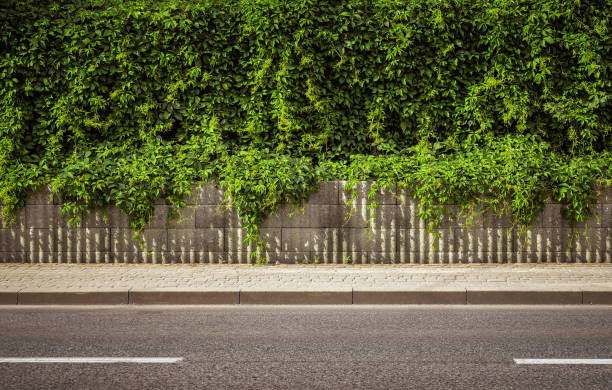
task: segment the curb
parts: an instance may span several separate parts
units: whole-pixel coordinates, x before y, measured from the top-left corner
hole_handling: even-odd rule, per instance
[[[377,290],[370,291],[362,290],[353,290],[353,303],[356,304],[466,304],[466,289],[460,290]]]
[[[353,293],[351,289],[344,289],[346,290],[328,291],[240,291],[240,304],[253,305],[337,305],[349,305],[353,303]]]
[[[467,304],[523,304],[538,305],[542,304],[563,305],[579,305],[583,303],[582,295],[582,291],[577,290],[573,291],[502,291],[482,290],[466,291],[466,296]]]
[[[79,290],[62,290],[25,289],[17,291],[0,291],[0,306],[29,305],[124,305],[128,304],[141,305],[279,305],[399,305],[406,304],[481,305],[580,305],[585,304],[612,305],[612,290],[469,290],[465,289],[429,290],[356,290],[352,289],[336,290],[297,290],[275,291],[237,290],[185,290],[159,289],[99,290],[95,291]]]
[[[165,304],[169,305],[184,304],[221,304],[230,305],[239,303],[240,295],[239,291],[233,291],[229,290],[225,291],[189,290],[128,290],[128,302],[131,304],[140,304],[144,305],[153,304]]]
[[[35,289],[37,290],[24,289],[17,292],[17,304],[22,305],[115,305],[128,303],[128,297],[126,292],[114,290],[87,291],[83,290],[45,290]]]

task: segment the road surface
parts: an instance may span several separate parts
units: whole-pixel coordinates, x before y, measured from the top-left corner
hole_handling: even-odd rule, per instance
[[[184,306],[82,307],[0,307],[0,389],[153,389],[222,388],[253,389],[274,388],[297,389],[435,389],[612,389],[612,307],[532,306],[467,306],[329,306],[319,307],[275,306]],[[598,361],[559,361],[555,364],[517,364],[516,359],[603,359]],[[34,359],[62,358],[53,362]]]

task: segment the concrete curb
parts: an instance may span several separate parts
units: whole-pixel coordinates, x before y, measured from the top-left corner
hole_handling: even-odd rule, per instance
[[[14,305],[18,304],[18,292],[16,291],[3,291],[1,292],[0,293],[0,305]]]
[[[203,304],[207,305],[214,304],[239,304],[239,291],[233,291],[229,290],[223,291],[191,290],[129,290],[129,304],[168,304],[172,305],[179,304]]]
[[[124,305],[128,304],[143,305],[178,305],[182,304],[203,305],[345,305],[357,304],[384,305],[420,304],[469,305],[487,304],[492,305],[508,304],[517,305],[580,305],[585,304],[612,305],[612,290],[580,289],[566,290],[522,290],[518,289],[482,290],[457,289],[379,290],[344,289],[334,290],[288,290],[284,291],[240,290],[153,289],[105,290],[92,291],[84,290],[62,290],[24,289],[19,291],[0,291],[0,305],[5,306],[28,305]]]
[[[257,304],[280,305],[288,304],[289,305],[349,305],[353,303],[351,289],[344,289],[346,290],[328,291],[240,291],[240,304],[254,305]]]
[[[499,291],[483,290],[476,290],[474,291],[467,291],[467,304],[530,304],[528,305],[543,304],[570,305],[578,305],[583,303],[582,296],[582,291],[577,290],[575,291],[521,291],[503,290]]]
[[[353,303],[356,304],[466,304],[466,289],[460,290],[415,290],[411,291],[393,290],[353,290]]]
[[[59,291],[51,290],[25,289],[18,292],[18,298],[17,300],[19,305],[115,305],[128,303],[128,291],[108,290],[101,291],[71,290]]]
[[[612,291],[602,291],[604,290],[596,291],[592,291],[583,291],[583,304],[593,304],[612,305]]]

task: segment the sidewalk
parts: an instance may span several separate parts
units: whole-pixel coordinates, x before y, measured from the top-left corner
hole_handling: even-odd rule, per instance
[[[557,265],[539,264],[492,265],[374,265],[360,266],[324,265],[284,266],[214,265],[128,265],[12,264],[0,264],[0,305],[75,304],[373,304],[612,304],[612,266],[580,264]]]

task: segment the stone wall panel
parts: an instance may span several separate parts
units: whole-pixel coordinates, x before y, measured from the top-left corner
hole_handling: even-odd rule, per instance
[[[333,205],[340,204],[339,198],[340,184],[336,181],[331,182],[323,182],[319,183],[319,187],[317,191],[310,195],[308,202],[310,204],[322,204]]]
[[[345,205],[351,194],[343,189],[346,182],[320,183],[307,203],[297,208],[285,205],[263,222],[259,232],[266,251],[257,254],[262,262],[286,264],[314,263],[325,264],[372,264],[395,263],[450,264],[461,263],[612,262],[612,188],[604,190],[594,210],[596,215],[577,225],[573,238],[571,228],[561,215],[562,204],[548,203],[532,227],[521,236],[508,211],[500,214],[490,211],[483,213],[478,208],[467,214],[455,205],[447,205],[451,212],[443,216],[435,231],[428,232],[426,223],[418,218],[419,205],[408,190],[402,189],[398,194],[378,190],[373,199],[367,197],[372,182],[358,182],[357,197],[350,205]],[[49,198],[50,192],[46,189],[30,196],[14,225],[0,228],[0,262],[126,263],[130,262],[202,264],[247,264],[256,250],[255,244],[245,245],[246,232],[236,210],[223,204],[223,191],[211,184],[194,187],[194,194],[187,199],[187,207],[180,210],[180,219],[168,220],[169,205],[162,198],[155,201],[153,218],[142,234],[143,248],[134,240],[128,216],[115,207],[83,213],[80,223],[73,227],[68,222],[69,216],[62,216],[58,197]],[[381,205],[373,210],[367,207],[374,200]]]
[[[374,197],[370,200],[369,193],[373,184],[372,182],[364,181],[360,181],[356,183],[355,188],[356,195],[352,202],[354,204],[368,204],[375,201],[382,205],[386,204],[389,205],[395,205],[398,203],[399,197],[396,193],[395,189],[388,190],[380,189],[374,193]],[[340,203],[343,204],[347,203],[352,197],[352,190],[345,190],[345,187],[348,181],[339,181],[340,199]]]
[[[282,252],[302,252],[306,251],[321,252],[341,252],[341,246],[340,229],[326,228],[282,228]]]

